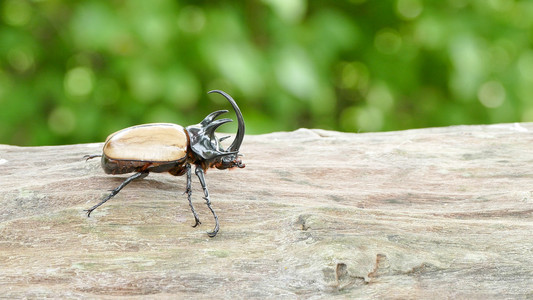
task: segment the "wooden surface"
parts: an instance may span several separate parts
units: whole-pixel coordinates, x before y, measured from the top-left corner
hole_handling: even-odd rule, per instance
[[[3,297],[49,297],[58,298],[132,296],[155,299],[188,296],[192,298],[298,298],[338,296],[342,298],[362,297],[385,298],[533,298],[533,124],[503,124],[488,126],[466,126],[381,133],[353,134],[301,129],[294,132],[247,136],[241,149],[247,168],[230,171],[209,170],[207,179],[214,208],[220,219],[221,231],[214,239],[205,233],[213,227],[213,219],[203,202],[200,184],[193,178],[193,199],[203,225],[192,229],[193,220],[184,191],[186,178],[156,173],[131,184],[87,218],[83,210],[92,206],[128,176],[105,175],[97,160],[84,162],[82,155],[100,153],[102,144],[90,144],[28,148],[0,145],[0,290]]]

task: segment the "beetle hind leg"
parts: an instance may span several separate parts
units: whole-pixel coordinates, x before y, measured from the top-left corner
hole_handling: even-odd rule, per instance
[[[209,197],[209,193],[206,184],[204,176],[204,172],[202,168],[198,166],[196,166],[195,172],[202,186],[204,192],[204,196],[203,198],[206,202],[206,204],[209,209],[213,215],[215,220],[215,226],[212,232],[207,232],[210,238],[216,236],[219,230],[219,224],[218,217],[215,212],[211,206],[211,203]]]
[[[185,193],[187,193],[188,197],[189,206],[190,206],[192,212],[195,219],[195,224],[191,227],[197,227],[201,222],[194,208],[192,201],[192,197],[191,178],[191,168],[190,164],[187,164],[186,166],[187,180],[187,184]]]
[[[102,157],[102,155],[101,154],[98,154],[94,155],[84,155],[83,157],[87,162],[90,158],[91,159],[98,157]]]
[[[148,172],[139,172],[129,177],[116,188],[113,190],[111,192],[108,196],[101,201],[100,202],[89,209],[85,210],[87,212],[87,216],[90,217],[90,214],[97,208],[116,195],[123,188],[132,181],[136,179],[141,179],[145,177],[150,173]]]

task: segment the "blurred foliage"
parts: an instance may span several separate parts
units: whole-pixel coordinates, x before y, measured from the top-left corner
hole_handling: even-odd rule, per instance
[[[100,0],[91,1],[27,0],[2,0],[0,4],[0,143],[23,145],[63,144],[101,141],[111,132],[132,125],[148,122],[170,122],[186,125],[197,123],[209,112],[230,107],[221,96],[205,94],[210,89],[222,89],[231,94],[241,106],[250,134],[309,127],[358,132],[463,124],[525,121],[533,121],[533,1],[493,0],[453,0],[431,1],[413,0],[345,1],[265,0],[246,1]],[[224,131],[235,130],[233,125],[225,125]]]

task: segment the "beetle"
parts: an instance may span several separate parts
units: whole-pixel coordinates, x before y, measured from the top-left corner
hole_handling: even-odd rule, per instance
[[[238,123],[238,130],[232,143],[227,149],[223,149],[220,142],[228,137],[219,138],[215,137],[215,131],[219,126],[234,120],[227,118],[215,119],[220,115],[229,111],[227,110],[218,110],[208,115],[198,124],[185,127],[176,124],[166,123],[153,123],[134,126],[123,129],[109,135],[104,144],[102,154],[84,156],[86,160],[101,156],[101,165],[105,173],[114,175],[135,172],[97,204],[86,210],[88,217],[97,208],[113,197],[133,180],[145,178],[151,172],[162,173],[167,172],[175,176],[187,175],[186,191],[189,204],[195,220],[194,228],[201,223],[191,200],[192,193],[191,184],[191,165],[195,165],[195,173],[202,187],[205,201],[215,220],[215,226],[212,232],[208,232],[209,237],[215,237],[219,230],[219,222],[216,214],[212,207],[204,175],[207,169],[214,167],[218,169],[241,168],[245,167],[240,158],[239,150],[245,134],[245,124],[241,111],[233,98],[225,92],[218,90],[212,90],[207,93],[217,93],[223,96],[228,100],[235,111]]]

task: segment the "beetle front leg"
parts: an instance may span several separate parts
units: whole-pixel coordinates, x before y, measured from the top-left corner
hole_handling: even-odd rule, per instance
[[[191,197],[192,197],[191,178],[191,168],[190,164],[186,164],[187,180],[187,184],[185,194],[187,192],[189,205],[192,211],[193,215],[195,219],[195,224],[191,227],[195,227],[197,226],[201,223],[197,214],[194,208]]]
[[[206,184],[204,176],[204,172],[202,168],[198,166],[196,166],[195,172],[202,186],[204,193],[204,199],[206,200],[206,204],[212,213],[215,219],[215,226],[213,231],[212,232],[208,232],[209,237],[215,237],[219,230],[219,223],[218,218],[214,210],[212,209],[211,204],[209,197],[209,193]]]
[[[110,195],[109,195],[101,201],[101,202],[94,206],[89,209],[85,210],[87,212],[87,216],[90,217],[90,214],[97,208],[103,204],[117,194],[123,188],[132,181],[136,179],[141,179],[145,177],[150,173],[148,172],[139,172],[129,177],[116,188],[112,190]]]

